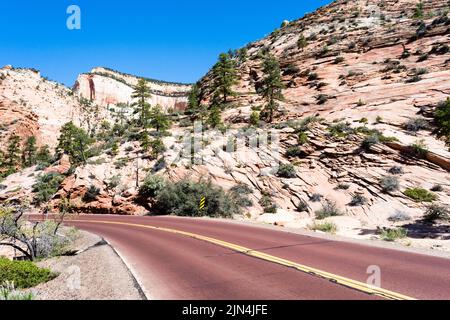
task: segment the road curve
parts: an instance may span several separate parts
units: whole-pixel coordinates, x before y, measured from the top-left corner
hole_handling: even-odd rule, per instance
[[[165,299],[194,300],[198,299],[237,300],[292,299],[297,300],[382,299],[382,297],[348,287],[323,278],[320,274],[312,274],[269,260],[274,258],[319,270],[336,277],[365,284],[369,276],[367,271],[370,266],[376,266],[380,271],[381,287],[396,294],[417,299],[450,299],[450,259],[441,258],[350,243],[333,241],[259,227],[214,220],[170,217],[88,216],[82,215],[67,223],[102,236],[122,255],[137,275],[151,299]],[[263,258],[254,257],[234,249],[241,246],[259,253]],[[183,234],[173,232],[174,230],[213,239],[214,243]],[[268,261],[265,256],[271,257]]]

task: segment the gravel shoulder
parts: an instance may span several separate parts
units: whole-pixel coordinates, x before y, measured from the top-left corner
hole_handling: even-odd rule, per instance
[[[34,293],[36,300],[143,300],[145,297],[135,279],[129,270],[113,248],[99,237],[80,230],[80,238],[75,242],[74,247],[78,254],[71,256],[56,257],[37,263],[40,267],[48,268],[59,274],[56,278],[29,290]]]

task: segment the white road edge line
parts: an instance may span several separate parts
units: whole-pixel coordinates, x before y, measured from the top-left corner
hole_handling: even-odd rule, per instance
[[[129,263],[127,259],[122,255],[120,251],[113,246],[107,239],[103,238],[102,238],[113,250],[119,257],[125,265],[133,277],[137,284],[140,288],[140,290],[143,294],[147,300],[155,300],[151,295],[150,293],[145,287],[142,280],[137,272],[133,267],[131,263]]]

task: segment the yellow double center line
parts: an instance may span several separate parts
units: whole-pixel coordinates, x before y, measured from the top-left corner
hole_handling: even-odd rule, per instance
[[[68,222],[93,223],[99,224],[120,225],[156,230],[181,235],[210,243],[211,243],[246,255],[288,267],[296,269],[307,274],[322,278],[337,284],[363,292],[372,295],[380,296],[381,297],[392,300],[416,300],[416,299],[402,294],[377,287],[371,286],[365,283],[354,280],[314,268],[310,267],[287,260],[258,251],[238,245],[213,238],[174,229],[138,224],[118,222],[114,222],[91,220],[68,220]]]

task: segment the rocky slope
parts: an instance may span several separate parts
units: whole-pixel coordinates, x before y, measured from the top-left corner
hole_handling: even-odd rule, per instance
[[[239,219],[248,219],[290,227],[307,228],[314,223],[316,211],[322,207],[325,199],[334,201],[342,215],[324,220],[337,224],[337,233],[358,238],[379,237],[377,229],[404,226],[409,232],[409,238],[404,244],[449,250],[450,226],[446,223],[431,225],[421,223],[427,203],[416,202],[404,194],[405,189],[419,187],[429,190],[439,184],[436,203],[449,205],[450,201],[450,153],[444,142],[433,134],[432,113],[438,102],[445,100],[450,95],[449,36],[448,0],[424,1],[423,19],[413,19],[418,1],[405,0],[391,1],[386,0],[350,1],[339,0],[299,20],[290,23],[266,38],[248,45],[247,59],[239,61],[239,84],[234,88],[239,94],[221,116],[230,129],[227,135],[212,130],[204,133],[194,158],[198,160],[193,165],[190,153],[185,154],[184,141],[190,141],[192,127],[185,127],[176,121],[170,136],[163,139],[168,151],[156,161],[143,156],[138,142],[124,141],[117,155],[106,154],[90,159],[88,164],[80,167],[64,181],[52,203],[56,206],[61,198],[70,198],[78,212],[126,214],[145,214],[149,208],[139,200],[136,184],[140,184],[149,173],[160,174],[171,180],[211,178],[213,182],[227,189],[239,183],[247,184],[253,191],[251,198],[253,203]],[[260,109],[264,102],[257,92],[262,80],[261,52],[268,52],[279,58],[283,71],[285,98],[274,124],[262,124],[250,138],[242,132],[248,129],[251,111]],[[111,75],[98,75],[111,71],[100,69],[88,75],[81,75],[76,92],[103,105],[129,101],[130,87],[126,84],[138,78],[113,73],[121,80],[111,80]],[[29,169],[5,180],[6,189],[0,192],[0,199],[31,196],[31,184],[39,173]],[[384,192],[381,181],[387,176],[392,176],[394,167],[399,184],[398,190]],[[296,173],[290,178],[280,177],[274,164],[294,164]],[[429,151],[423,158],[413,156],[411,145],[422,139]],[[162,84],[152,89],[176,95],[188,88]],[[94,201],[86,203],[82,197],[92,185],[101,191]],[[364,141],[376,131],[389,139],[364,146]],[[265,213],[260,201],[267,197],[277,208],[277,213]],[[209,99],[208,88],[211,80],[209,72],[200,82],[206,103]],[[271,144],[252,145],[249,141],[255,137],[264,142],[267,132],[274,134]],[[425,125],[416,131],[407,130],[406,124],[419,118]],[[304,126],[309,141],[301,146],[298,138],[299,128]],[[308,39],[306,48],[300,50],[296,44],[301,34]],[[92,95],[90,76],[101,90]],[[358,196],[364,197],[364,203],[352,205],[352,200]],[[237,145],[236,150],[225,150],[231,139]],[[304,122],[310,115],[314,121]]]
[[[103,107],[113,106],[119,103],[132,103],[132,96],[133,88],[137,83],[140,77],[133,76],[104,68],[95,68],[89,73],[85,74],[81,74],[78,78],[74,87],[74,91],[80,96],[91,100],[96,104]],[[148,79],[148,85],[152,92],[152,96],[148,102],[153,105],[159,104],[166,110],[184,110],[186,106],[187,96],[191,86],[186,84],[178,84]]]
[[[33,135],[37,137],[38,144],[42,145],[46,144],[53,148],[56,145],[60,127],[65,123],[69,121],[79,122],[80,110],[78,98],[74,96],[71,90],[60,84],[43,78],[37,70],[23,69],[16,69],[9,66],[0,69],[0,140],[1,150],[5,146],[10,135],[14,133],[23,138],[26,138]]]

